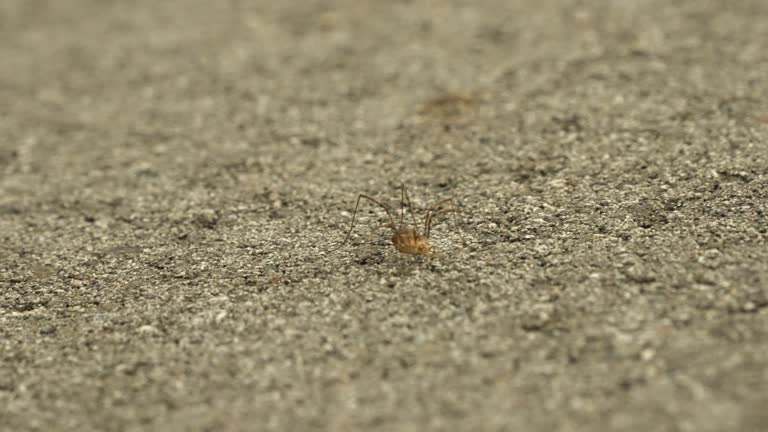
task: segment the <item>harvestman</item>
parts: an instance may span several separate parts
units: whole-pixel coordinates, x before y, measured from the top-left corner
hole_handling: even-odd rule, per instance
[[[439,201],[428,208],[424,218],[424,227],[423,234],[419,232],[417,223],[405,185],[401,185],[401,210],[399,224],[396,225],[389,207],[369,196],[364,194],[358,196],[350,227],[342,242],[334,251],[342,247],[348,240],[353,230],[356,216],[361,199],[366,199],[379,206],[387,213],[393,234],[391,241],[396,250],[401,253],[413,255],[428,255],[430,251],[430,236],[433,218],[437,215],[449,211],[458,211],[453,203],[453,198],[449,198]],[[413,222],[413,227],[409,227],[404,223],[406,202]],[[448,203],[451,207],[443,207]]]

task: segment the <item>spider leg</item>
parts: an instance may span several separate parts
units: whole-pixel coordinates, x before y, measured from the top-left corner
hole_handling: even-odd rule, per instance
[[[414,227],[414,236],[415,238],[418,234],[419,236],[418,229],[418,224],[408,195],[407,188],[406,190],[404,183],[401,187],[402,189],[402,193],[404,196],[407,203],[408,208],[410,212]],[[402,224],[402,219],[401,222]]]
[[[432,223],[434,216],[438,215],[438,214],[450,212],[453,213],[454,223],[459,227],[459,219],[464,219],[457,215],[462,213],[452,200],[453,199],[448,199],[437,203],[436,205],[432,207],[430,214],[429,212],[427,238],[431,231]],[[459,233],[461,240],[464,245],[468,245],[464,231],[460,229]],[[446,202],[450,202],[450,206],[441,208],[438,206],[445,204]]]
[[[440,214],[448,212],[453,212],[457,211],[451,208],[441,208],[431,212],[429,218],[427,228],[427,237],[430,235],[433,221],[434,221],[434,217]]]
[[[425,223],[424,221],[425,228],[424,232],[426,237],[429,238],[431,230],[432,219],[435,215],[448,210],[459,212],[453,203],[453,198],[447,198],[436,203],[429,207],[425,216]],[[440,208],[445,204],[451,202],[451,208]]]
[[[405,185],[401,183],[401,210],[400,214],[399,227],[402,227],[404,216],[405,198],[406,194],[405,189]]]
[[[369,196],[364,194],[360,194],[357,199],[355,209],[353,213],[353,217],[351,222],[350,227],[340,245],[336,248],[331,251],[337,250],[345,244],[352,232],[354,225],[360,202],[360,200],[364,198],[376,204],[385,210],[390,220],[390,225],[394,232],[396,232],[396,228],[393,217],[388,207],[381,203],[375,199]]]

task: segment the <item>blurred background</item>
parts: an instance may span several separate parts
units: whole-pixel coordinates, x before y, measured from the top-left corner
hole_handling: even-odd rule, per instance
[[[755,431],[767,429],[768,253],[766,248],[768,97],[768,3],[761,1],[582,1],[204,1],[0,0],[0,430],[582,430]],[[453,197],[462,213],[458,222],[442,219],[433,231],[434,258],[400,257],[390,244],[383,213],[361,203],[360,221],[348,243],[334,252],[348,228],[358,193],[368,194],[397,209],[400,184],[407,184],[418,216],[435,200]]]

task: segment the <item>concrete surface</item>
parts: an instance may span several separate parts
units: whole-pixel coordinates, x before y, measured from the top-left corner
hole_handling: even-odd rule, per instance
[[[197,430],[356,431],[768,431],[768,173],[768,2],[707,0],[567,1],[207,1],[1,0],[0,19],[0,429],[10,431],[193,431]],[[431,238],[437,254],[430,259],[399,256],[389,243],[383,211],[364,203],[351,240],[337,250],[359,193],[368,193],[397,208],[400,183],[407,184],[419,217],[436,200],[454,196],[462,218],[440,218]]]

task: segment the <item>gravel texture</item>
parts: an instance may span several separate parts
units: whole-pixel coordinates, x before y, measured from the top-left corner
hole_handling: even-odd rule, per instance
[[[1,0],[0,5],[0,430],[6,431],[362,431],[768,431],[768,37],[768,1],[646,0],[615,2],[576,0],[395,1]],[[461,212],[436,219],[432,258],[399,255],[392,246],[384,212],[364,200],[351,238],[339,248],[359,193],[371,194],[399,211],[401,184],[407,184],[418,218],[435,201],[453,196]]]

